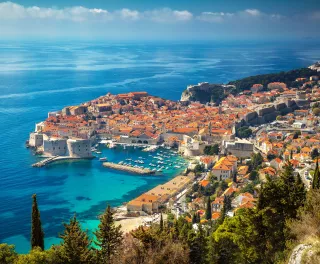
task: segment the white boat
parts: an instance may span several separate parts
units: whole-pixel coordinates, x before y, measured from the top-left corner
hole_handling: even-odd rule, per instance
[[[121,160],[118,164],[122,165],[124,162],[122,161]]]
[[[107,158],[105,157],[101,157],[103,158],[99,158],[99,161],[107,161]]]
[[[98,151],[95,152],[98,154],[102,154],[102,152]]]

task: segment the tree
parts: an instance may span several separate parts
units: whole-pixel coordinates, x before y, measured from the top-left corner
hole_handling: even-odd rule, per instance
[[[254,170],[250,172],[249,176],[249,180],[254,181],[256,180],[259,174],[258,173],[256,170]]]
[[[301,131],[295,131],[293,137],[293,139],[297,139],[301,134]]]
[[[114,218],[113,213],[109,204],[104,214],[101,216],[100,221],[99,228],[95,233],[97,240],[95,244],[101,248],[98,253],[98,257],[101,263],[110,263],[111,257],[118,253],[119,247],[121,245],[123,238],[123,234],[121,230],[121,225],[115,226]]]
[[[205,146],[204,150],[204,154],[207,155],[215,155],[219,154],[219,145],[217,144],[215,144],[211,146]]]
[[[207,220],[211,220],[212,215],[211,210],[211,204],[210,195],[207,200],[207,204],[206,208],[205,217]]]
[[[319,153],[317,148],[314,148],[311,153],[312,160],[313,159],[317,159],[315,158],[319,157]]]
[[[236,130],[236,135],[240,138],[247,138],[251,136],[252,135],[252,131],[249,127],[245,126],[243,126]]]
[[[320,175],[319,170],[318,159],[316,162],[316,166],[313,177],[312,185],[312,189],[319,189],[320,187]]]
[[[312,111],[315,116],[319,116],[320,114],[320,108],[313,108],[313,110]]]
[[[233,182],[237,183],[237,174],[235,172],[233,175]]]
[[[60,257],[63,263],[74,264],[82,264],[93,263],[93,256],[91,246],[91,241],[88,236],[87,232],[82,230],[80,224],[75,215],[70,219],[69,224],[65,223],[64,225],[65,229],[63,233],[59,236],[63,241],[61,245],[61,255]]]
[[[17,253],[15,251],[15,246],[13,245],[4,244],[0,244],[0,263],[3,264],[10,264],[14,263],[17,257]]]
[[[261,154],[260,153],[260,152],[257,153],[252,155],[252,169],[255,170],[261,165],[264,159],[263,158]]]
[[[159,226],[160,232],[162,232],[164,228],[164,225],[162,213],[161,212],[160,219],[160,223],[159,224],[160,228]]]
[[[206,259],[207,253],[207,239],[205,233],[201,224],[199,224],[198,227],[198,231],[196,232],[192,231],[194,230],[189,231],[188,237],[187,239],[190,250],[189,259],[190,257],[190,263],[193,264],[203,264],[207,263]]]
[[[31,236],[31,248],[40,247],[43,251],[44,249],[44,234],[41,223],[40,214],[38,207],[36,196],[36,194],[33,194],[32,197],[33,201],[32,210],[32,218]]]

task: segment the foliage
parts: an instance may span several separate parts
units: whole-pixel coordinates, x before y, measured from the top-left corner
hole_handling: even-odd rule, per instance
[[[313,108],[312,113],[316,116],[320,116],[320,108]]]
[[[313,177],[312,184],[312,188],[315,189],[320,189],[320,177],[319,166],[318,161],[317,159],[316,166]]]
[[[298,84],[294,81],[298,78],[304,78],[302,77],[308,78],[313,75],[318,75],[317,71],[312,70],[308,68],[302,68],[300,69],[293,70],[286,72],[284,72],[268,74],[258,75],[249,77],[234,81],[228,82],[230,83],[228,84],[235,85],[237,89],[237,92],[250,89],[254,84],[262,84],[266,90],[268,84],[274,82],[284,82],[289,87],[297,87]]]
[[[270,161],[276,158],[276,155],[272,153],[268,153],[267,157],[268,161]]]
[[[205,214],[205,218],[208,220],[211,220],[212,215],[211,212],[211,202],[210,197],[208,197],[207,202],[206,210]]]
[[[82,264],[93,263],[93,254],[92,250],[90,246],[91,242],[86,232],[81,229],[80,224],[75,215],[70,220],[70,222],[64,224],[65,230],[60,236],[63,240],[61,247],[59,250],[59,257],[63,263],[74,264]]]
[[[261,154],[259,153],[255,153],[253,154],[252,155],[251,159],[248,163],[247,161],[247,165],[249,166],[249,171],[256,170],[258,170],[260,165],[262,164],[264,160]]]
[[[15,247],[14,245],[0,244],[0,263],[3,264],[9,264],[14,263],[14,262],[17,257],[17,253],[15,251]]]
[[[100,218],[100,223],[98,227],[99,228],[95,233],[97,240],[95,243],[100,249],[98,252],[98,258],[101,263],[110,263],[111,259],[113,255],[117,254],[123,238],[123,234],[121,230],[121,226],[115,226],[113,215],[113,213],[110,206],[108,206],[105,212]]]
[[[311,158],[313,159],[317,159],[315,158],[319,157],[319,152],[317,148],[314,148],[311,153]]]
[[[32,222],[31,233],[31,248],[40,247],[43,251],[44,247],[44,234],[41,223],[40,214],[38,207],[37,201],[36,194],[33,194],[32,197],[33,201],[32,208],[32,219],[31,224]]]
[[[295,131],[293,137],[293,139],[297,139],[301,134],[301,131]]]
[[[251,136],[252,134],[252,130],[248,127],[246,126],[245,126],[238,128],[236,131],[236,136],[240,138],[247,138]]]
[[[239,192],[243,193],[247,193],[246,192],[253,194],[254,194],[254,184],[250,183],[246,185],[241,189],[242,190]]]
[[[204,165],[202,164],[197,164],[194,169],[194,171],[196,174],[200,173],[204,171]]]
[[[219,154],[219,145],[217,144],[215,144],[211,146],[205,146],[204,150],[204,154],[207,155],[215,155]]]
[[[249,180],[254,181],[256,180],[259,174],[258,171],[254,170],[252,170],[249,175]]]

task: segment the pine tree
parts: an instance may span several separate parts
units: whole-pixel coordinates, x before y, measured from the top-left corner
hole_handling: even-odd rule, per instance
[[[210,195],[207,200],[207,204],[206,209],[205,216],[207,220],[210,220],[212,216],[211,209],[211,204]]]
[[[121,245],[123,238],[123,233],[121,230],[121,226],[115,226],[114,220],[113,213],[110,206],[108,206],[105,212],[100,219],[99,229],[95,233],[97,240],[96,245],[100,247],[100,249],[98,253],[98,257],[100,261],[99,263],[110,263],[112,256],[118,253],[119,246]]]
[[[40,214],[38,207],[36,196],[36,194],[33,194],[32,196],[33,200],[32,211],[32,219],[31,238],[31,248],[40,247],[43,251],[44,249],[44,234],[41,223]]]
[[[312,188],[315,189],[319,189],[320,187],[320,181],[319,168],[318,161],[317,159],[316,166],[314,173],[312,184]]]
[[[61,247],[61,254],[60,258],[63,263],[74,264],[82,264],[93,263],[93,256],[91,246],[90,248],[91,241],[88,236],[87,232],[82,230],[80,224],[75,215],[70,220],[69,224],[64,224],[65,229],[63,234],[59,235],[63,240]]]
[[[189,256],[190,258],[190,263],[193,264],[202,264],[207,263],[206,259],[207,253],[207,239],[205,233],[205,232],[202,227],[202,225],[198,225],[198,230],[199,231],[195,232],[191,230],[189,231],[187,240],[190,250]]]
[[[160,232],[162,232],[164,228],[164,225],[162,213],[161,212],[160,219]]]

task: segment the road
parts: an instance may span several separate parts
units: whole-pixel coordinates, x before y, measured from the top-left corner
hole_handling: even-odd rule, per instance
[[[299,170],[296,171],[300,174],[300,176],[307,189],[311,188],[310,187],[311,181],[306,178],[305,173],[305,172],[310,170],[311,168],[311,167],[307,165],[307,166]]]

